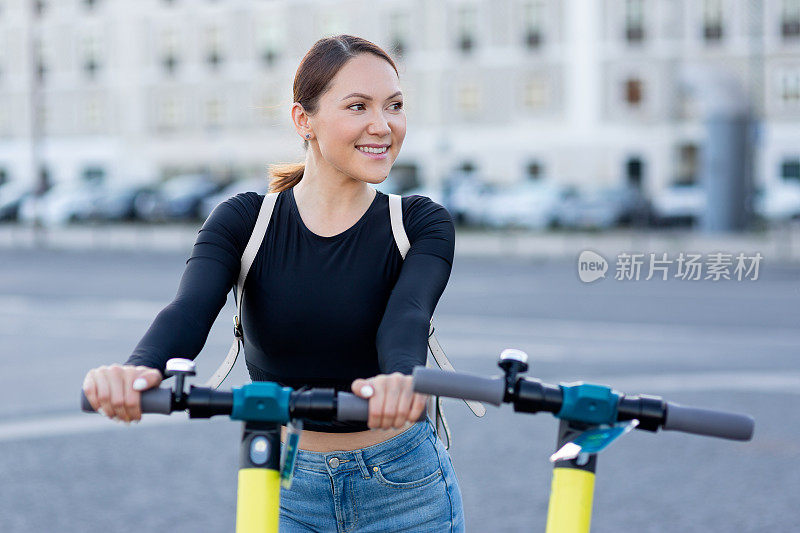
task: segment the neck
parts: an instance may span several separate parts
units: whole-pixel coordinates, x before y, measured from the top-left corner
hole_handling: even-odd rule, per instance
[[[328,213],[333,215],[359,209],[376,194],[367,183],[348,176],[326,163],[321,165],[319,161],[325,161],[320,157],[316,157],[316,145],[312,144],[313,149],[308,152],[306,159],[304,175],[298,184],[294,186],[295,202],[311,206],[318,213]]]

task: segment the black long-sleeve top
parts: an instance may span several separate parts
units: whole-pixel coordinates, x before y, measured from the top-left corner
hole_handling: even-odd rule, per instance
[[[252,380],[270,380],[295,388],[305,385],[349,391],[353,379],[397,372],[410,374],[414,366],[426,364],[429,321],[450,276],[454,252],[455,232],[448,210],[426,197],[415,195],[402,198],[403,223],[411,245],[404,261],[392,236],[387,195],[377,191],[371,206],[353,226],[334,236],[319,236],[308,229],[302,221],[291,188],[279,193],[264,241],[258,251],[245,282],[242,318],[245,357]],[[200,230],[173,301],[158,314],[126,363],[156,368],[164,372],[167,359],[175,357],[194,359],[205,343],[211,327],[239,276],[241,257],[255,225],[264,195],[252,192],[235,195],[214,208]],[[335,432],[361,431],[367,429],[366,423],[328,423],[306,422],[304,429]]]

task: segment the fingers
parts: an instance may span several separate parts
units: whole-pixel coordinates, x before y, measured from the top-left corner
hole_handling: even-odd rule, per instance
[[[358,396],[365,399],[369,399],[373,395],[374,391],[371,385],[371,381],[370,380],[358,378],[351,383],[351,388],[353,393]],[[363,387],[370,386],[366,389]]]
[[[124,401],[124,410],[128,421],[137,421],[141,418],[140,405],[140,392],[133,390],[133,383],[136,378],[135,374],[132,372],[125,372],[124,375],[123,385]]]
[[[141,417],[141,395],[139,391],[149,389],[160,384],[163,378],[159,370],[142,366],[116,365],[103,366],[90,370],[85,377],[83,387],[85,395],[94,409],[113,420],[118,420],[124,422],[139,421]]]
[[[401,394],[402,382],[402,374],[397,373],[386,376],[378,376],[384,378],[386,382],[384,393],[384,399],[383,414],[381,418],[380,425],[381,429],[388,429],[392,428],[396,417],[397,417],[399,400]]]
[[[108,377],[106,373],[108,367],[103,366],[94,370],[94,374],[96,389],[96,410],[102,414],[113,419],[115,413],[114,413],[110,403],[110,391],[108,381]]]
[[[99,405],[97,397],[97,387],[95,381],[94,374],[95,370],[93,369],[86,374],[82,388],[83,388],[84,393],[92,408],[97,412]]]
[[[134,367],[137,372],[136,377],[132,384],[133,390],[141,391],[150,389],[160,384],[163,378],[161,373],[159,370],[142,366]]]
[[[403,428],[407,422],[416,422],[425,407],[425,396],[413,393],[413,382],[412,377],[397,372],[390,375],[379,375],[369,379],[355,379],[351,387],[355,395],[364,398],[369,398],[369,410],[368,427],[375,429]],[[372,395],[368,392],[371,387]]]
[[[397,403],[397,411],[392,426],[398,428],[404,426],[405,424],[410,418],[411,409],[414,397],[413,390],[409,387],[401,387],[399,391],[399,395]]]
[[[376,376],[372,381],[373,393],[369,400],[369,409],[368,426],[373,429],[377,429],[382,427],[384,407],[384,404],[386,396],[384,376]]]
[[[162,380],[162,375],[158,370],[142,366],[137,366],[130,370],[126,375],[125,391],[126,395],[126,408],[131,420],[138,422],[141,418],[141,391],[148,390],[159,385]]]
[[[410,411],[408,418],[412,421],[418,421],[423,414],[427,407],[427,402],[429,397],[427,394],[415,393],[413,397],[412,405]]]
[[[125,373],[120,365],[111,365],[108,372],[111,379],[108,380],[110,397],[110,404],[112,411],[121,421],[126,422],[130,421],[126,412],[125,405]]]

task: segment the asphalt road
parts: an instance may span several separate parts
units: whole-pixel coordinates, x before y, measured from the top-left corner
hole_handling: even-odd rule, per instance
[[[458,259],[434,318],[441,343],[458,370],[496,374],[496,357],[504,347],[524,348],[532,359],[531,375],[553,382],[581,379],[609,384],[624,392],[657,394],[677,402],[751,413],[757,420],[755,439],[749,444],[671,433],[633,432],[600,455],[592,526],[594,532],[753,532],[797,530],[800,451],[800,367],[796,351],[800,343],[796,302],[800,296],[800,273],[795,267],[772,264],[766,257],[757,281],[616,281],[611,277],[588,285],[579,281],[574,263],[494,259]],[[184,416],[152,417],[130,428],[78,412],[77,396],[86,370],[100,364],[124,361],[159,310],[173,297],[186,258],[178,254],[0,250],[0,532],[48,532],[233,531],[239,424],[223,421],[188,421]],[[490,406],[484,419],[475,419],[462,403],[449,402],[448,416],[456,438],[451,454],[459,477],[469,532],[544,531],[550,479],[549,454],[553,451],[557,423],[552,417],[522,415]],[[231,343],[231,297],[197,360],[201,381],[213,371]],[[247,378],[239,365],[228,385],[242,384]]]

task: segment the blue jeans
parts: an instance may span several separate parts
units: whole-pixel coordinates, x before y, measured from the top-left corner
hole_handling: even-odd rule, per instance
[[[291,490],[281,489],[280,532],[372,532],[383,533],[403,531],[426,532],[464,532],[464,520],[461,494],[449,455],[435,433],[428,419],[412,426],[402,433],[384,442],[361,449],[324,453],[299,450]]]

